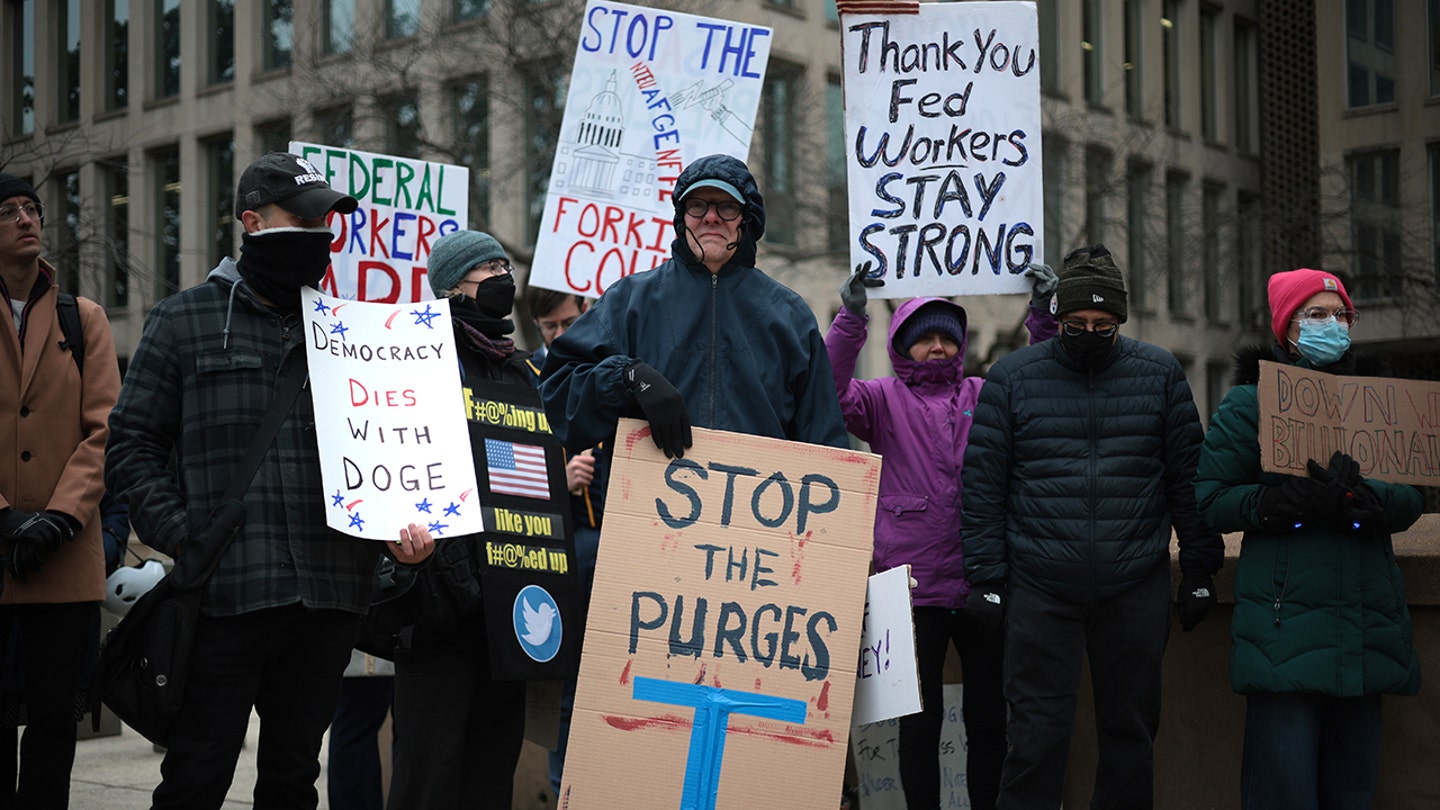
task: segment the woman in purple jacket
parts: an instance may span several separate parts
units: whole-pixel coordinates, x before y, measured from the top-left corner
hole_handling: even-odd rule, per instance
[[[915,636],[923,711],[900,719],[899,768],[908,809],[933,810],[940,805],[938,749],[943,716],[942,679],[947,646],[953,641],[961,659],[964,680],[963,711],[967,741],[967,785],[972,809],[994,808],[1006,749],[1006,710],[1002,690],[1001,634],[978,624],[963,611],[971,587],[964,579],[960,530],[962,461],[982,378],[965,376],[966,315],[963,307],[941,298],[911,299],[900,306],[892,318],[887,348],[896,376],[872,380],[854,380],[856,359],[867,337],[866,288],[884,283],[867,277],[863,264],[841,289],[842,306],[825,339],[847,430],[884,457],[875,530],[874,567],[877,572],[908,564],[911,568]],[[1048,306],[1057,279],[1048,266],[1034,264],[1025,273],[1035,281],[1026,324],[1032,343],[1052,337],[1056,328]]]

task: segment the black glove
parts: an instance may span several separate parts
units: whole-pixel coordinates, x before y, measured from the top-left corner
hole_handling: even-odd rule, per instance
[[[1050,266],[1042,263],[1029,263],[1024,273],[1025,277],[1032,279],[1033,283],[1031,297],[1032,305],[1048,311],[1049,301],[1058,286],[1058,276]]]
[[[973,584],[965,606],[965,612],[974,626],[987,636],[993,635],[1001,629],[1004,613],[1004,599],[1005,587],[1003,583]]]
[[[867,261],[857,265],[853,274],[849,276],[840,289],[841,301],[845,309],[858,316],[864,317],[868,298],[865,289],[884,286],[884,280],[879,278],[871,278],[869,275],[873,262]]]
[[[1325,485],[1327,501],[1333,504],[1333,518],[1343,527],[1358,531],[1372,531],[1383,529],[1384,512],[1377,495],[1364,481],[1358,462],[1342,451],[1336,451],[1331,458],[1328,467],[1322,468],[1312,459],[1307,464],[1311,477]]]
[[[636,360],[623,369],[623,380],[629,392],[648,420],[656,446],[669,458],[682,458],[684,450],[693,444],[691,425],[683,399],[679,392],[663,375],[642,360]]]
[[[1266,487],[1260,494],[1258,513],[1261,526],[1269,530],[1297,530],[1310,523],[1319,521],[1326,516],[1316,510],[1323,510],[1326,502],[1324,485],[1316,479],[1289,477],[1283,484]]]
[[[44,563],[60,546],[63,541],[73,539],[76,531],[66,516],[56,512],[44,512],[28,513],[13,509],[6,517],[2,531],[6,539],[13,541],[6,567],[13,579],[23,582],[31,575],[40,571]]]
[[[1188,633],[1205,617],[1215,602],[1213,579],[1209,576],[1182,574],[1182,579],[1178,589],[1175,607],[1183,630]]]

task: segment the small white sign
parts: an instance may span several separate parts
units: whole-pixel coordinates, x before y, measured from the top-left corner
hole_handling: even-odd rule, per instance
[[[919,712],[922,706],[915,648],[909,569],[908,564],[869,577],[853,712],[856,724],[871,723]]]

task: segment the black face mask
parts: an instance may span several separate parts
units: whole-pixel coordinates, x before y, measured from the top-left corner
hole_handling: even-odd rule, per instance
[[[334,237],[328,228],[284,228],[244,234],[242,238],[241,255],[237,265],[241,275],[253,291],[284,310],[298,310],[300,306],[299,290],[304,286],[318,287],[330,263],[330,244]]]
[[[1096,367],[1105,361],[1113,350],[1117,339],[1115,335],[1104,337],[1092,331],[1086,331],[1074,336],[1068,335],[1062,326],[1059,336],[1060,345],[1073,360],[1082,367],[1088,369]]]
[[[512,312],[516,287],[512,274],[488,277],[476,285],[475,294],[473,299],[475,308],[483,314],[493,318],[505,318]]]

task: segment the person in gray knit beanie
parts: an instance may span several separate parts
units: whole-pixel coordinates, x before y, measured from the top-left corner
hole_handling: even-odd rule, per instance
[[[493,260],[506,260],[507,256],[504,249],[495,238],[484,232],[465,230],[448,234],[435,242],[429,257],[427,272],[430,285],[436,297],[443,297],[450,291],[456,288],[468,272],[477,265]]]
[[[1065,256],[1052,303],[1052,311],[1058,319],[1069,313],[1081,310],[1100,310],[1113,314],[1120,323],[1126,322],[1128,317],[1127,293],[1123,276],[1106,246],[1098,244],[1079,248]]]

